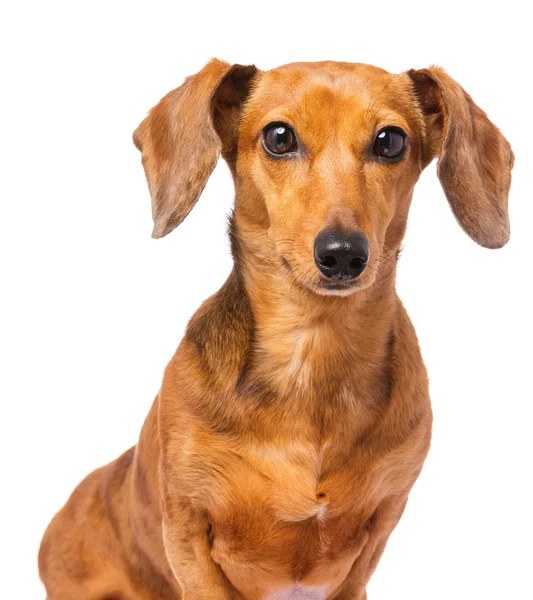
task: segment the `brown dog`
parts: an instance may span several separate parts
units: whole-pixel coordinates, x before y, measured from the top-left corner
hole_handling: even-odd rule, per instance
[[[438,156],[438,176],[458,222],[477,243],[495,249],[508,241],[507,199],[513,155],[508,142],[464,90],[438,67],[395,75],[367,65],[330,62],[288,65],[268,72],[215,60],[160,101],[135,132],[152,198],[155,238],[172,231],[192,209],[221,153],[230,167],[236,186],[236,205],[230,228],[235,267],[221,290],[205,302],[192,319],[183,340],[165,372],[163,384],[144,425],[138,445],[107,466],[89,474],[50,524],[41,546],[38,565],[50,600],[95,600],[364,599],[366,585],[400,516],[428,451],[432,421],[426,373],[412,325],[395,291],[396,263],[415,183],[425,165]]]

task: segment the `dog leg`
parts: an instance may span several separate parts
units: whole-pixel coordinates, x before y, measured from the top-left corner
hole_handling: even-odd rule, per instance
[[[163,535],[167,557],[174,573],[183,591],[183,600],[244,600],[231,584],[220,567],[211,556],[211,544],[209,538],[209,522],[205,514],[193,509],[188,501],[178,501],[170,506],[167,499],[163,530]]]
[[[336,596],[334,600],[367,600],[366,587],[385,549],[389,537],[399,521],[404,511],[407,501],[407,497],[394,497],[386,500],[380,505],[372,517],[368,526],[370,536],[361,554],[355,561],[340,593]]]

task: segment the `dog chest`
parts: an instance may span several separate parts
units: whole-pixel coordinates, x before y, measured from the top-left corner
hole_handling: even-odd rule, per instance
[[[210,519],[213,527],[212,556],[239,589],[262,589],[261,594],[249,591],[246,597],[268,600],[323,600],[341,583],[364,544],[366,537],[365,518],[349,489],[355,481],[347,469],[334,471],[329,474],[321,472],[327,461],[328,446],[317,447],[304,442],[293,442],[283,446],[265,444],[248,449],[247,455],[235,458],[232,468],[224,470],[228,478],[225,483],[224,500],[210,511]]]

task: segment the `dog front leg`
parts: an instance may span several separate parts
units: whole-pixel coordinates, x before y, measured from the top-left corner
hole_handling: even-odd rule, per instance
[[[369,537],[360,555],[355,561],[345,581],[340,593],[335,596],[335,600],[367,600],[366,587],[383,553],[390,535],[398,523],[404,511],[407,501],[407,497],[391,497],[381,503],[368,524]]]
[[[180,499],[171,501],[167,499],[163,523],[163,534],[166,554],[173,572],[183,591],[183,600],[243,600],[242,596],[233,587],[219,566],[211,557],[211,545],[209,537],[209,523],[206,513],[193,508],[188,500]]]

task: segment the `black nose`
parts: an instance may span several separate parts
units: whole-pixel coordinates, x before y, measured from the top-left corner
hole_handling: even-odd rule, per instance
[[[321,273],[328,277],[343,280],[356,279],[364,270],[369,260],[369,242],[365,235],[359,232],[346,233],[338,230],[328,230],[319,234],[315,240],[314,253],[316,264]]]

